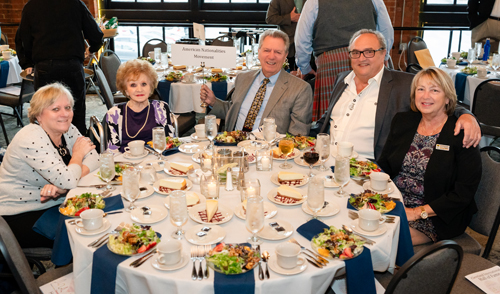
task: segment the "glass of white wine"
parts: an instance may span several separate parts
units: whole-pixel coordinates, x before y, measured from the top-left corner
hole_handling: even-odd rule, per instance
[[[320,158],[321,165],[319,169],[321,171],[328,171],[328,168],[325,167],[325,163],[328,158],[329,158],[330,154],[330,135],[325,133],[321,133],[317,135],[316,145],[316,149],[319,154]]]
[[[340,155],[337,155],[335,159],[335,163],[334,178],[336,183],[339,184],[340,188],[335,194],[340,197],[344,197],[348,194],[344,191],[343,192],[343,187],[349,182],[350,176],[350,158],[348,157],[344,157]]]
[[[153,148],[158,154],[158,160],[162,160],[161,156],[166,147],[166,140],[165,131],[164,127],[156,127],[152,129],[152,134]]]
[[[317,213],[323,208],[325,196],[324,195],[324,183],[323,178],[319,177],[315,177],[310,180],[308,188],[307,205],[313,212],[313,220],[318,218]]]
[[[106,186],[107,191],[111,191],[115,190],[115,187],[111,186],[110,182],[114,179],[115,175],[115,173],[114,154],[110,152],[105,152],[100,155],[100,169],[99,174],[100,178],[106,182],[107,184],[107,188]]]
[[[247,198],[246,219],[246,228],[253,234],[248,240],[252,245],[254,249],[263,241],[258,238],[257,233],[263,229],[264,225],[264,212],[263,197],[255,195]]]
[[[172,233],[171,237],[180,241],[183,237],[184,233],[181,226],[185,225],[188,219],[188,212],[187,208],[186,195],[185,191],[176,190],[170,193],[170,217],[171,223],[177,227],[176,231]]]
[[[288,156],[294,151],[294,142],[293,138],[284,138],[280,140],[279,145],[280,152],[285,156],[285,162],[279,166],[280,168],[284,169],[288,169],[292,168],[292,164],[287,163]]]
[[[138,169],[132,168],[128,168],[123,171],[122,178],[123,183],[122,186],[123,189],[122,196],[124,198],[130,202],[130,204],[126,211],[129,212],[135,209],[134,203],[140,195],[140,190],[139,185],[140,173]]]
[[[214,115],[208,115],[206,116],[205,117],[205,127],[206,137],[210,140],[210,144],[212,147],[213,150],[214,143],[213,141],[217,135],[217,129],[216,116]]]

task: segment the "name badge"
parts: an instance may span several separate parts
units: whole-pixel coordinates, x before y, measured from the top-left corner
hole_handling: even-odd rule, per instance
[[[448,145],[436,144],[436,149],[439,150],[445,151],[449,151],[450,147]]]

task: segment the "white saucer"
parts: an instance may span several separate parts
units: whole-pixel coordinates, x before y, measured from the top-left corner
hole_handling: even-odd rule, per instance
[[[155,268],[159,270],[166,271],[170,271],[182,268],[187,265],[190,259],[188,254],[187,253],[183,253],[181,259],[177,264],[169,265],[163,265],[158,262],[158,254],[154,254],[154,255],[151,259],[151,265]]]
[[[278,194],[277,193],[278,188],[273,188],[268,192],[267,196],[270,201],[276,204],[287,206],[292,206],[301,204],[306,201],[307,197],[307,195],[303,191],[296,189],[294,189],[301,193],[303,197],[301,200],[294,203],[284,203],[279,201],[274,197]]]
[[[367,190],[371,190],[380,194],[392,194],[390,193],[394,192],[394,188],[392,187],[391,183],[388,183],[387,188],[386,190],[381,191],[375,190],[371,187],[370,180],[367,180],[363,185],[363,189]]]
[[[328,205],[324,208],[318,211],[317,217],[318,216],[325,216],[323,217],[336,215],[340,211],[340,207],[337,203],[332,201],[328,201]],[[302,205],[302,209],[306,214],[313,215],[313,211],[311,210],[305,201]]]
[[[186,177],[188,176],[187,173],[183,174],[175,174],[170,172],[170,162],[166,162],[165,165],[164,172],[169,175],[171,176],[178,177]],[[191,162],[183,161],[175,161],[178,163],[183,163],[192,164],[193,166],[194,169],[200,169],[201,167],[197,164],[193,164]]]
[[[165,160],[149,160],[151,161],[146,161],[142,163],[141,162],[141,166],[146,166],[146,164],[151,163],[152,167],[154,168],[156,172],[160,172],[164,170],[166,162],[168,162]],[[163,165],[158,164],[159,162],[163,162]]]
[[[486,80],[484,79],[489,79],[488,75],[484,76],[485,77],[480,77],[476,74],[473,76],[476,78]]]
[[[215,244],[222,241],[226,237],[226,233],[223,227],[215,225],[212,226],[200,224],[201,225],[196,225],[186,230],[184,235],[187,241],[192,244],[197,245],[208,245]],[[208,234],[200,238],[196,234],[201,231],[202,227],[208,227],[212,229],[206,233]]]
[[[88,236],[99,234],[103,232],[104,232],[110,228],[111,224],[106,218],[104,218],[102,227],[96,230],[90,231],[88,231],[82,227],[80,227],[77,225],[74,226],[76,227],[75,229],[78,234]],[[80,222],[80,220],[76,221],[79,222]]]
[[[160,181],[163,179],[160,179],[153,184],[153,188],[157,194],[158,193],[164,195],[170,195],[170,193],[164,192],[159,190],[160,185]],[[193,186],[193,182],[188,179],[186,179],[186,189],[183,191],[187,191],[190,190]]]
[[[190,137],[195,140],[207,141],[209,140],[206,136],[204,137],[199,137],[195,134],[197,133],[192,133]]]
[[[143,187],[147,188],[147,190],[143,191],[141,191],[139,196],[138,199],[141,199],[146,198],[152,195],[153,195],[154,191],[153,187],[149,185],[144,185]]]
[[[303,153],[301,156],[294,158],[294,162],[298,165],[308,167],[309,169],[309,164],[304,161],[303,158]],[[318,166],[322,163],[318,160],[318,162],[316,162],[313,166],[313,167]]]
[[[264,214],[266,219],[269,219],[273,217],[277,214],[277,207],[273,204],[268,202],[264,202]],[[246,218],[246,213],[243,209],[242,205],[238,205],[235,209],[234,211],[236,216],[241,219],[245,220]]]
[[[309,181],[309,177],[305,174],[301,173],[297,173],[303,175],[303,179],[298,183],[297,184],[289,185],[287,186],[294,187],[298,187],[306,185]],[[280,186],[283,184],[280,184],[278,180],[278,176],[279,172],[275,172],[271,177],[271,182],[276,185]]]
[[[201,219],[199,212],[205,212],[206,214],[206,203],[201,203],[194,206],[190,209],[188,211],[190,218],[196,222],[204,224],[220,224],[228,222],[232,218],[234,214],[232,210],[227,207],[223,205],[219,202],[218,207],[216,214],[219,213],[221,214],[221,218],[220,221],[215,221],[217,220],[212,219],[212,222],[207,222]]]
[[[356,219],[351,222],[351,228],[357,233],[366,236],[378,236],[382,235],[386,232],[388,228],[387,227],[384,223],[379,225],[379,227],[377,230],[370,232],[364,230],[359,227],[359,219]]]
[[[187,195],[191,193],[191,194],[195,194],[198,196],[199,200],[199,202],[195,204],[190,206],[188,204],[188,210],[189,208],[201,203],[206,203],[206,199],[205,196],[200,193],[190,192],[192,191],[187,191],[186,194]],[[170,196],[166,196],[164,200],[164,204],[167,209],[170,209]]]
[[[164,219],[168,216],[168,211],[165,207],[157,205],[147,205],[150,209],[152,213],[147,218],[143,213],[143,209],[139,206],[130,213],[131,219],[135,222],[143,224],[150,224],[158,222]]]
[[[331,149],[331,155],[334,159],[337,155],[338,150],[335,149],[337,148],[332,148],[334,149]],[[360,155],[357,152],[353,150],[351,154],[351,158],[356,158]]]
[[[149,153],[149,152],[145,149],[142,155],[136,156],[133,155],[129,152],[131,151],[125,151],[127,152],[123,153],[123,157],[129,159],[138,159],[146,157]]]
[[[302,265],[299,265],[294,268],[290,269],[285,269],[281,267],[277,264],[277,259],[276,257],[272,258],[269,259],[268,264],[270,269],[274,272],[283,275],[295,275],[300,273],[304,271],[307,267],[307,263],[304,257],[299,256],[298,258],[303,260],[304,261]]]
[[[288,222],[283,220],[266,220],[264,224],[264,228],[257,234],[260,238],[268,240],[275,241],[285,239],[292,235],[294,231],[294,229],[292,225]],[[285,229],[285,231],[279,232],[269,225],[269,224],[274,222],[277,222],[279,225]]]

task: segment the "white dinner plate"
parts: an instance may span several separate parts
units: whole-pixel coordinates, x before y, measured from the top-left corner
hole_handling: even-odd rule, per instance
[[[164,219],[168,216],[168,211],[165,207],[158,205],[147,205],[150,209],[151,213],[151,215],[145,215],[143,214],[143,210],[141,207],[137,207],[137,208],[131,211],[130,215],[132,220],[135,222],[142,224],[152,224],[160,221]]]
[[[452,66],[454,67],[451,67],[446,64],[444,65],[449,69],[457,69],[458,67],[458,65]]]
[[[299,182],[295,182],[291,184],[281,184],[278,180],[278,176],[279,172],[275,173],[271,176],[271,182],[276,185],[281,186],[281,185],[285,185],[293,187],[298,187],[303,186],[307,184],[309,180],[309,178],[306,174],[298,173],[303,175],[303,179]]]
[[[149,164],[154,168],[156,172],[160,172],[164,170],[165,166],[166,160],[151,160],[141,163],[141,165],[143,167]],[[164,164],[161,164],[162,163]]]
[[[236,145],[239,147],[243,147],[248,153],[248,150],[255,150],[262,149],[267,143],[266,141],[254,140],[245,140],[240,142]]]
[[[351,221],[351,227],[353,230],[355,232],[361,235],[370,237],[383,235],[387,230],[388,229],[386,224],[380,224],[378,229],[374,231],[371,232],[367,231],[364,230],[359,227],[359,219],[358,219]]]
[[[228,222],[233,216],[233,211],[227,207],[219,203],[218,205],[218,209],[211,222],[207,222],[206,215],[206,203],[201,203],[194,206],[188,211],[190,218],[196,222],[204,224],[220,224]]]
[[[338,151],[336,148],[332,148],[331,151],[331,155],[334,159],[337,155]],[[358,158],[359,154],[357,152],[353,150],[351,154],[350,158]]]
[[[196,153],[205,149],[208,144],[208,142],[199,142],[197,143],[185,143],[179,146],[179,151],[183,152],[181,153],[191,154]]]
[[[191,194],[195,194],[198,196],[199,200],[199,202],[193,205],[188,205],[188,209],[198,204],[202,203],[206,203],[206,198],[200,193],[190,192],[192,191],[188,191],[187,190],[186,195]],[[166,208],[170,209],[170,196],[166,196],[164,200],[164,204]]]
[[[145,185],[141,187],[143,187],[147,188],[147,190],[141,191],[139,196],[138,199],[141,199],[146,198],[154,194],[155,191],[154,190],[152,186],[148,185]]]
[[[324,208],[320,210],[319,209],[317,216],[322,216],[326,217],[335,215],[340,212],[340,207],[337,203],[332,201],[328,201],[328,205]],[[311,210],[305,201],[302,205],[302,209],[306,214],[313,215],[313,211]]]
[[[268,262],[269,268],[274,272],[283,275],[295,275],[301,273],[306,270],[307,266],[307,263],[304,257],[299,256],[298,258],[303,260],[303,263],[291,269],[285,269],[279,266],[277,262],[277,258],[270,258]]]
[[[123,157],[127,159],[140,159],[145,157],[150,153],[145,149],[143,152],[143,154],[138,156],[135,156],[130,153],[130,151],[125,151],[127,152],[123,153]]]
[[[190,135],[191,138],[195,140],[208,141],[210,140],[205,136],[203,137],[199,137],[195,134],[197,133],[194,133]]]
[[[258,236],[259,237],[263,239],[275,241],[285,239],[292,235],[294,230],[293,226],[289,223],[287,221],[281,220],[267,220],[266,222],[265,220],[264,228],[257,234]],[[286,230],[284,231],[278,232],[272,227],[268,224],[276,222]]]
[[[293,159],[297,157],[300,157],[302,154],[299,149],[295,148],[294,147],[294,151],[288,156],[288,160]],[[284,161],[286,159],[281,157],[278,158],[274,156],[273,155],[273,159],[276,160]],[[276,148],[278,148],[277,146]]]
[[[167,192],[160,191],[159,186],[160,188],[160,181],[163,179],[161,179],[157,181],[153,184],[154,191],[160,194],[165,195],[170,195],[170,192],[167,193]],[[193,182],[188,179],[186,179],[186,189],[184,191],[192,190],[191,189],[193,186]]]
[[[273,217],[277,214],[277,207],[273,204],[268,202],[264,202],[264,215],[266,219],[269,219]],[[241,219],[245,220],[246,218],[246,212],[243,208],[242,205],[239,205],[235,207],[234,211],[236,216]]]
[[[192,156],[192,160],[197,163],[200,163],[200,159],[199,157],[202,152],[203,151],[201,151],[194,153]]]
[[[111,223],[105,218],[103,218],[103,223],[102,227],[96,230],[89,231],[83,228],[84,227],[80,227],[77,225],[75,225],[75,230],[78,234],[87,236],[96,235],[106,231],[107,230],[111,227]],[[78,219],[77,223],[82,221]]]
[[[480,77],[476,74],[472,76],[476,77],[474,78],[483,79],[484,80],[489,79],[488,75],[484,76],[485,77]]]
[[[302,204],[305,200],[306,202],[307,196],[303,191],[296,189],[294,190],[296,190],[302,194],[303,196],[302,200],[299,200],[295,202],[282,202],[277,198],[276,197],[278,188],[274,188],[268,192],[267,196],[270,201],[276,204],[287,206],[292,206]]]
[[[377,193],[382,194],[392,194],[390,193],[394,192],[394,188],[392,186],[389,182],[386,189],[382,191],[376,190],[371,187],[370,180],[367,180],[363,185],[363,189],[367,190],[371,190]]]
[[[181,174],[181,172],[175,172],[177,171],[172,172],[170,168],[170,162],[166,162],[165,165],[164,172],[167,174],[171,176],[178,177],[187,177],[187,173]],[[193,165],[193,169],[198,169],[201,167],[197,164],[192,164],[191,162],[183,161],[174,161],[177,163],[184,163],[191,164]]]
[[[294,162],[298,165],[308,167],[309,169],[309,164],[304,161],[302,153],[301,156],[297,157],[294,158]],[[317,161],[313,166],[313,167],[315,166],[319,166],[321,163],[318,159],[318,163]]]
[[[184,235],[187,241],[192,244],[197,245],[208,245],[215,244],[221,242],[225,238],[226,234],[225,229],[220,226],[215,225],[211,226],[205,225],[199,224],[201,225],[196,225],[186,230]],[[205,236],[201,237],[195,235],[200,232],[203,227],[209,227],[210,229]]]
[[[155,268],[159,270],[165,271],[169,271],[176,270],[182,268],[188,264],[189,260],[190,260],[189,255],[186,251],[182,255],[181,259],[178,263],[171,265],[164,265],[159,263],[158,261],[158,257],[159,257],[158,253],[154,254],[152,258],[151,259],[151,265]]]

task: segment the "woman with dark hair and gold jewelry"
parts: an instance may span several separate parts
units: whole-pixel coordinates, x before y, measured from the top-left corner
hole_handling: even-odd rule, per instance
[[[170,110],[166,102],[155,100],[150,101],[149,99],[158,83],[158,79],[156,71],[149,62],[137,59],[133,59],[124,63],[119,67],[116,78],[117,82],[117,87],[129,100],[128,102],[116,105],[109,109],[106,115],[105,120],[108,126],[107,148],[112,151],[118,151],[123,152],[128,143],[135,140],[152,141],[152,128],[159,126],[164,127],[166,136],[173,136],[174,132],[174,128],[170,119]]]

